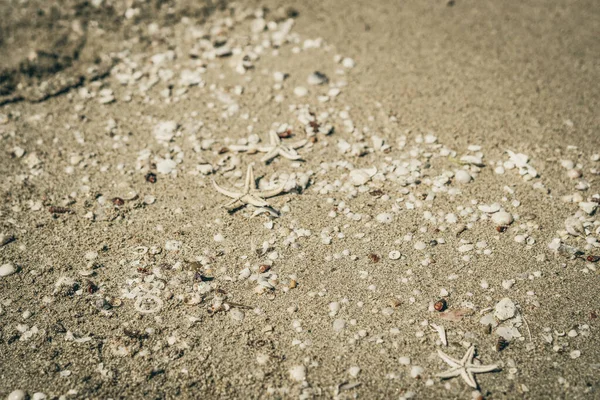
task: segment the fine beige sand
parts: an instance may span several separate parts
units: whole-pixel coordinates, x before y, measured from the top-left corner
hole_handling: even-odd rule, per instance
[[[600,215],[600,4],[596,1],[341,1],[101,1],[7,2],[0,4],[0,256],[0,398],[64,399],[217,398],[244,399],[332,398],[341,399],[591,399],[600,397],[599,319]],[[257,196],[270,191],[267,208],[239,202],[223,208],[231,200],[212,184],[242,194],[249,164],[253,166]],[[472,371],[494,365],[471,381],[439,374],[452,369],[444,355],[460,360],[471,348],[475,350]],[[275,132],[284,148],[273,148],[268,132]]]

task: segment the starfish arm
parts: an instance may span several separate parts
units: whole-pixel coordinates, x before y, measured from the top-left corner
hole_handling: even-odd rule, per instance
[[[279,217],[279,212],[271,207],[258,207],[254,212],[251,217],[252,218],[264,213],[268,213],[270,217]]]
[[[269,137],[271,145],[276,146],[280,144],[281,143],[281,139],[277,133],[275,131],[271,130],[270,132],[269,130]]]
[[[248,166],[246,177],[245,179],[244,192],[247,193],[253,188],[254,188],[256,182],[254,177],[253,166],[254,165],[250,164]]]
[[[213,186],[219,193],[220,193],[228,197],[234,198],[236,199],[240,198],[243,194],[225,189],[221,187],[216,183],[214,179],[212,180]]]
[[[250,150],[250,146],[242,145],[231,145],[227,146],[229,149],[230,150],[236,152],[241,152],[248,151]]]
[[[284,146],[280,146],[278,152],[279,154],[288,159],[294,160],[298,160],[302,157],[297,153],[297,151],[290,147]]]
[[[240,200],[244,202],[245,203],[250,204],[256,207],[268,207],[269,205],[265,200],[255,195],[251,194],[245,194]]]
[[[303,147],[308,142],[305,138],[304,140],[299,141],[291,145],[292,148],[297,149]]]
[[[473,388],[476,389],[478,388],[478,385],[473,374],[470,372],[462,368],[461,372],[461,376],[468,385]]]
[[[287,181],[281,185],[280,186],[273,189],[263,190],[262,190],[255,192],[258,196],[265,198],[268,198],[276,196],[284,191]]]
[[[275,149],[278,146],[267,145],[269,146],[260,146],[256,147],[256,151],[257,150],[260,152],[267,153]]]
[[[266,155],[261,158],[262,163],[263,162],[267,162],[279,155],[279,148],[275,147],[277,148],[272,148]]]
[[[468,365],[467,368],[470,372],[475,373],[482,373],[491,372],[499,369],[497,365]]]
[[[454,368],[461,368],[462,366],[461,362],[449,356],[440,350],[438,348],[438,356],[446,363]]]
[[[236,198],[227,203],[222,206],[223,208],[227,208],[232,206],[239,201],[241,200],[238,198]]]
[[[459,376],[460,374],[461,376],[461,369],[454,368],[437,374],[435,375],[443,379],[447,379]]]
[[[473,359],[475,348],[472,344],[463,357],[460,363],[463,366],[471,363]]]

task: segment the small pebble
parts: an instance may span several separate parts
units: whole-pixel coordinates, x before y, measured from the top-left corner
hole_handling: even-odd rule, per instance
[[[15,390],[9,394],[7,398],[7,400],[25,400],[27,395],[26,394],[23,390]]]
[[[290,378],[295,381],[297,382],[301,382],[305,380],[306,376],[306,368],[303,366],[294,366],[289,370]]]
[[[9,276],[15,273],[16,271],[16,269],[14,265],[12,264],[7,264],[9,263],[1,265],[0,268],[0,277],[4,277]]]
[[[499,211],[499,212],[493,214],[492,217],[492,221],[497,225],[509,225],[513,222],[513,218],[511,214],[507,212],[503,211]]]
[[[410,373],[411,377],[417,379],[421,378],[422,373],[424,372],[424,368],[419,366],[413,366],[411,369]]]
[[[469,183],[472,179],[472,177],[467,171],[463,170],[458,170],[455,174],[455,180],[459,183],[464,184]]]
[[[298,97],[302,97],[307,95],[308,94],[308,90],[304,87],[296,87],[294,90],[294,94]]]
[[[328,79],[326,75],[316,71],[308,76],[307,82],[311,85],[320,85],[324,84],[328,82]]]

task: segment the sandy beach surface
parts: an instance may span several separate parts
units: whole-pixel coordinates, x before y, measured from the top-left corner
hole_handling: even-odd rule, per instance
[[[0,3],[0,321],[0,399],[355,399],[591,399],[600,398],[599,301],[600,274],[600,3],[591,0],[529,1],[342,1],[60,1],[29,0]]]

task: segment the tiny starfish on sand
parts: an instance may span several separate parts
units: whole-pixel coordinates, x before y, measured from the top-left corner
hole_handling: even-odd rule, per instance
[[[279,136],[275,131],[269,131],[270,144],[267,146],[258,146],[257,149],[258,151],[266,153],[260,160],[264,162],[267,162],[280,155],[291,160],[297,160],[301,159],[301,157],[296,150],[297,149],[304,146],[308,141],[305,139],[289,145],[283,144],[282,140]]]
[[[276,188],[268,190],[259,190],[256,184],[252,164],[249,164],[247,171],[243,191],[240,192],[226,189],[219,186],[213,179],[212,182],[215,189],[222,194],[233,199],[233,200],[223,206],[228,208],[238,202],[245,204],[249,204],[259,208],[265,208],[273,210],[265,199],[268,198],[273,197],[283,192],[285,183]]]
[[[478,385],[475,378],[475,374],[490,372],[498,369],[498,365],[479,365],[473,364],[473,362],[475,347],[471,346],[467,351],[461,360],[454,359],[438,349],[438,354],[441,359],[452,367],[452,368],[436,375],[439,377],[446,379],[454,377],[461,376],[466,383],[473,388],[477,389]]]

